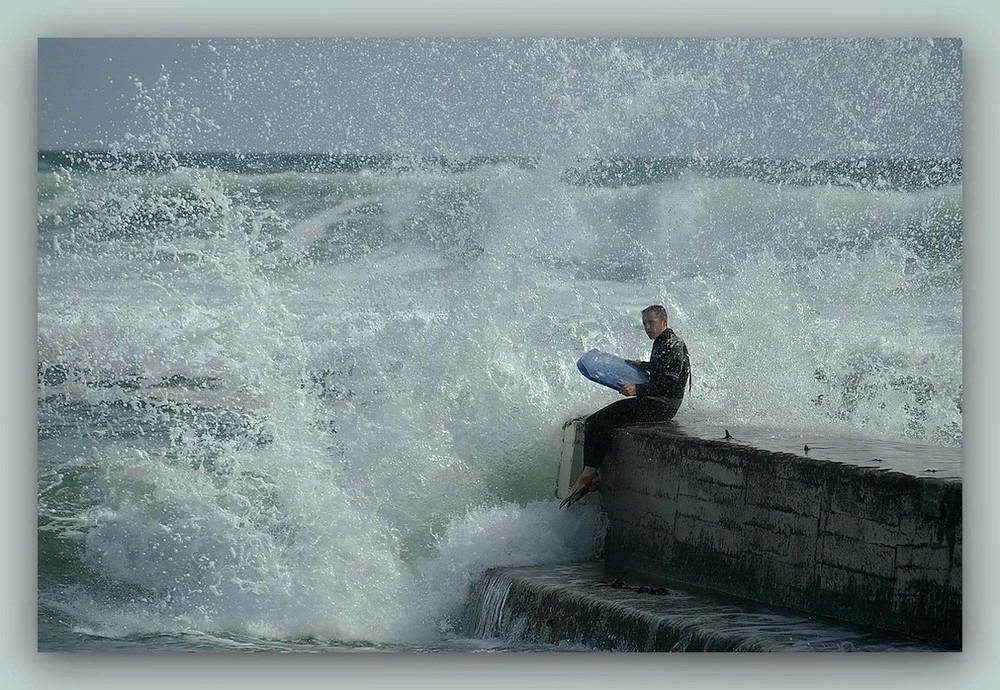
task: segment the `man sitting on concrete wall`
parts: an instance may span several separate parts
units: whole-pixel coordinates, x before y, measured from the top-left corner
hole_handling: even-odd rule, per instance
[[[671,420],[681,406],[686,386],[690,380],[690,363],[686,345],[668,326],[667,312],[662,305],[652,305],[642,311],[642,321],[645,332],[653,342],[650,361],[627,360],[643,369],[651,376],[648,384],[623,384],[618,391],[628,399],[614,402],[586,418],[585,423],[584,467],[573,488],[561,505],[570,505],[598,485],[598,469],[609,449],[614,429],[634,423]]]

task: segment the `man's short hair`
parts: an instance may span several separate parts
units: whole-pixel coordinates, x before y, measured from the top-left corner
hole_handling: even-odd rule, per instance
[[[652,305],[642,310],[642,315],[649,314],[654,314],[658,317],[664,320],[667,320],[667,313],[664,307],[660,305]]]

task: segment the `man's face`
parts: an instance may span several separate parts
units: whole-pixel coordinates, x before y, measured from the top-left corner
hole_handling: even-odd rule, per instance
[[[642,321],[644,329],[650,339],[655,339],[667,329],[667,319],[653,313],[642,314]]]

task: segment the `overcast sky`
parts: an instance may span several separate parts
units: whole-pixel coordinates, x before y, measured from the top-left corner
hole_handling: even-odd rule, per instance
[[[210,40],[180,39],[41,39],[38,52],[39,149],[124,146],[189,150],[404,152],[458,156],[500,154],[775,156],[823,157],[851,155],[961,155],[962,107],[961,43],[957,40],[903,39],[700,39],[315,39]]]

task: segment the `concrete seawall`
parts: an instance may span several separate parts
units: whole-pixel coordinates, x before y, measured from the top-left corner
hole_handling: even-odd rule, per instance
[[[604,566],[609,575],[649,584],[684,582],[735,596],[901,634],[952,649],[962,648],[962,491],[960,450],[890,443],[857,442],[846,439],[784,436],[743,429],[721,429],[693,419],[670,423],[630,427],[616,433],[611,454],[603,466],[600,499],[608,518]],[[567,424],[557,492],[562,495],[582,464],[582,427],[578,420]]]

